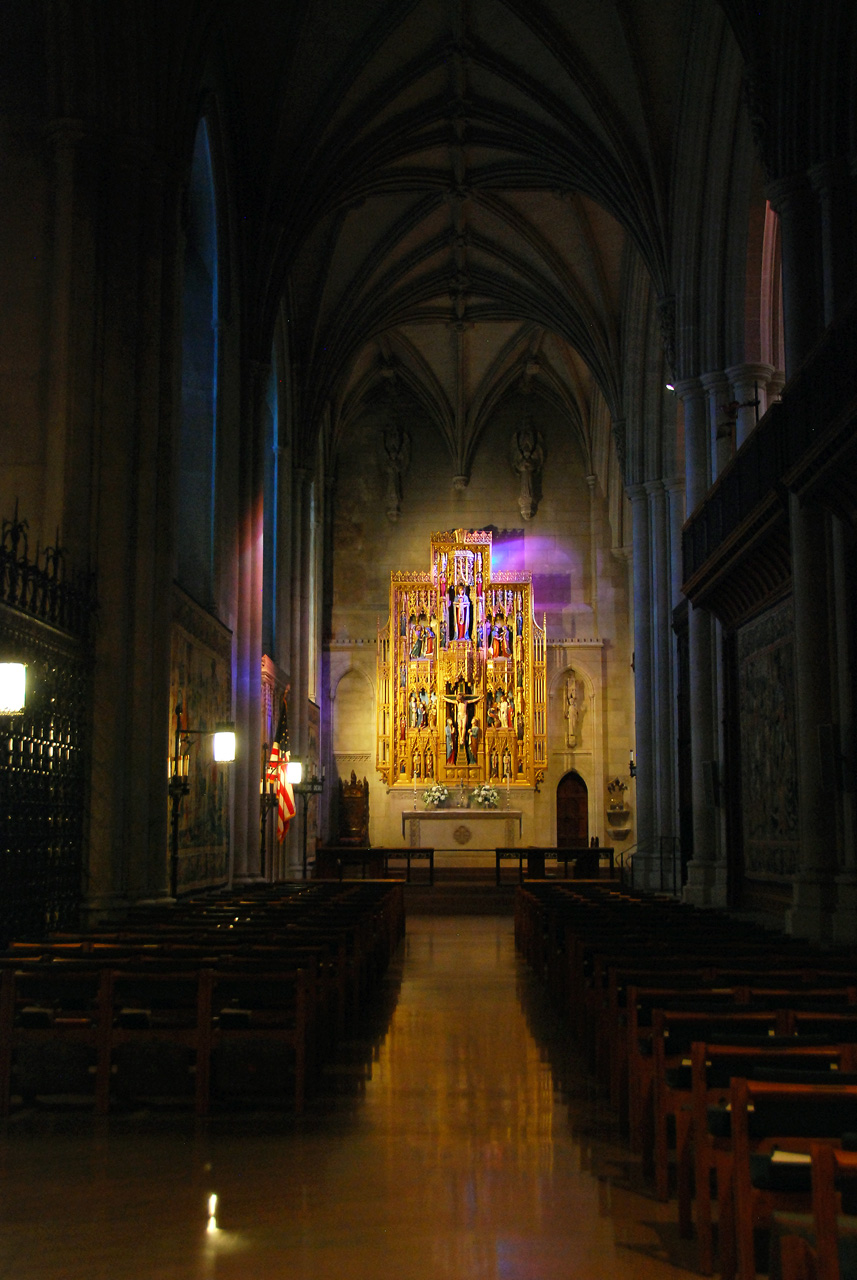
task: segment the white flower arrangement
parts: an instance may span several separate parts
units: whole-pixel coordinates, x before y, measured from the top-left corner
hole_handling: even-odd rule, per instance
[[[473,802],[480,807],[491,808],[497,807],[499,798],[497,789],[488,783],[485,783],[475,789],[472,795]]]
[[[423,800],[426,807],[436,808],[443,804],[449,795],[449,791],[445,784],[441,783],[434,783],[431,787],[427,788],[423,795]]]

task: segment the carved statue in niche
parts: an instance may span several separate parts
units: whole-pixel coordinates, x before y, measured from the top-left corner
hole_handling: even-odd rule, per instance
[[[384,462],[387,479],[387,484],[385,501],[387,518],[394,522],[399,518],[403,498],[402,479],[410,461],[410,436],[399,426],[390,425],[385,429],[383,438],[384,450]]]
[[[471,637],[471,602],[469,586],[459,583],[453,606],[455,627],[454,638],[458,640],[465,640]]]
[[[577,745],[577,741],[580,707],[579,709],[577,681],[573,676],[566,680],[566,699],[567,745],[573,747]]]
[[[525,422],[525,425],[515,432],[512,442],[512,465],[520,480],[519,507],[523,519],[528,520],[533,518],[537,510],[542,468],[544,463],[543,434]]]

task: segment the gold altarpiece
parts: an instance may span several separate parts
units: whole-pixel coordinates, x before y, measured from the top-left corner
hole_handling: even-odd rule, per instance
[[[389,621],[378,634],[377,768],[389,787],[425,787],[437,782],[461,786],[492,782],[502,789],[535,786],[543,780],[546,760],[545,630],[535,622],[530,573],[492,570],[492,532],[455,530],[432,534],[430,572],[392,571]]]

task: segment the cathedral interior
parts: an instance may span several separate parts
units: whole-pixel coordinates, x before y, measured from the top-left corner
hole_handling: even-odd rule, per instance
[[[0,49],[0,228],[6,284],[0,297],[0,664],[26,664],[25,708],[2,705],[2,942],[108,921],[191,894],[292,883],[311,875],[317,852],[341,842],[348,784],[365,785],[365,845],[449,844],[438,865],[493,869],[495,846],[595,847],[636,888],[743,917],[812,943],[857,942],[857,801],[855,795],[857,444],[857,8],[841,0],[188,0],[6,0]],[[310,779],[283,834],[268,784],[273,743]],[[228,722],[237,733],[234,762],[213,761],[207,735]]]

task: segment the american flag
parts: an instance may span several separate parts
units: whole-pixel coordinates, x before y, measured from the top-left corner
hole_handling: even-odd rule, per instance
[[[292,785],[287,778],[287,767],[290,757],[290,747],[286,695],[284,692],[282,700],[276,732],[266,770],[267,781],[277,796],[277,838],[279,842],[283,841],[288,830],[291,818],[295,815],[295,803]]]

